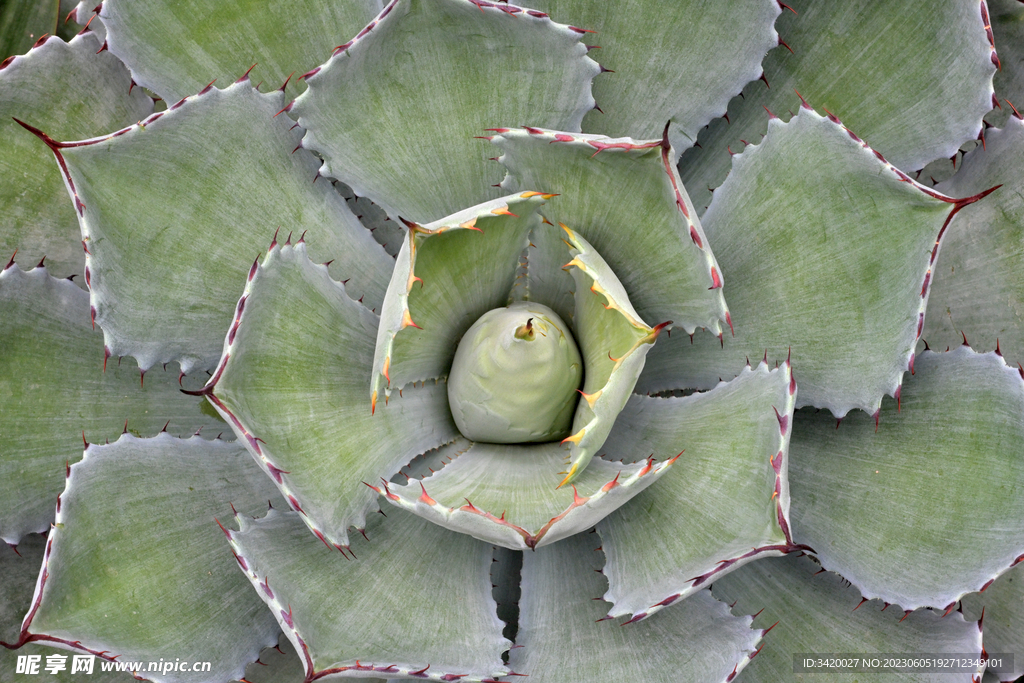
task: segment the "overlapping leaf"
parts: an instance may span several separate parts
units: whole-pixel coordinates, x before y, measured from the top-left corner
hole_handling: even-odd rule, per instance
[[[410,382],[431,380],[447,375],[456,346],[468,328],[487,311],[506,305],[515,280],[519,256],[527,245],[531,229],[540,222],[535,212],[546,197],[530,191],[475,206],[426,225],[411,224],[398,256],[381,312],[381,322],[377,331],[372,380],[368,394],[374,404]]]
[[[1012,113],[1012,107],[1007,106],[1006,100],[1020,107],[1024,102],[1024,4],[1014,0],[986,0],[992,33],[1001,67],[993,77],[995,96],[1001,100],[1001,107],[986,116],[986,121],[1002,128]]]
[[[322,62],[339,43],[356,35],[381,9],[380,0],[348,0],[326,3],[315,0],[302,0],[285,4],[267,3],[245,4],[190,0],[186,2],[144,2],[104,0],[100,16],[107,29],[107,44],[110,50],[128,65],[136,82],[152,90],[170,102],[194,94],[213,79],[229,84],[256,63],[252,74],[254,81],[263,81],[273,88],[280,86],[292,72],[302,73]]]
[[[798,412],[791,447],[792,522],[796,539],[815,548],[823,565],[851,581],[867,598],[878,598],[910,610],[925,606],[947,609],[968,592],[976,591],[1005,571],[1024,551],[1024,504],[1020,494],[1024,481],[1024,461],[1020,456],[1024,433],[1024,378],[994,353],[978,354],[964,345],[949,353],[926,352],[917,359],[915,376],[903,386],[900,407],[886,402],[875,433],[875,421],[860,412],[849,416],[838,429],[829,415]]]
[[[43,267],[25,273],[14,264],[0,273],[0,444],[0,498],[5,504],[0,513],[0,538],[15,544],[25,533],[46,531],[53,519],[56,498],[64,486],[65,466],[81,459],[83,438],[98,442],[115,438],[124,430],[148,436],[156,434],[165,426],[173,433],[191,433],[204,427],[213,434],[229,430],[223,423],[200,412],[198,399],[181,395],[176,371],[156,368],[141,378],[137,369],[105,357],[101,334],[91,326],[88,294],[66,280],[53,279]]]
[[[49,642],[103,659],[145,662],[174,659],[184,653],[194,661],[213,663],[210,671],[145,671],[146,677],[156,681],[229,681],[241,676],[246,664],[257,658],[260,649],[277,641],[276,623],[235,567],[212,517],[230,515],[231,505],[249,515],[263,509],[269,498],[277,499],[276,491],[240,445],[194,437],[185,441],[163,434],[148,440],[125,435],[114,444],[88,447],[82,461],[68,470],[68,486],[58,501],[56,526],[49,536],[31,610],[23,625],[19,642]]]
[[[622,283],[641,317],[652,324],[668,321],[690,333],[697,327],[707,327],[718,333],[730,316],[722,293],[722,274],[672,160],[675,154],[667,142],[563,133],[530,127],[522,130],[501,129],[491,140],[504,152],[499,159],[508,172],[501,185],[508,190],[541,188],[562,195],[542,210],[545,216],[557,223],[563,223],[590,242],[607,262]]]
[[[1024,556],[1018,558],[1016,566],[1005,573],[984,588],[984,592],[971,594],[964,597],[962,603],[965,616],[970,619],[984,620],[983,640],[986,651],[993,656],[1015,653],[1012,669],[1008,666],[997,674],[998,679],[1005,682],[1018,680],[1024,673],[1024,662],[1017,653],[1024,652]]]
[[[591,459],[603,445],[619,414],[628,399],[643,368],[646,356],[667,322],[652,328],[639,317],[622,286],[609,266],[591,245],[579,235],[565,227],[572,259],[567,265],[576,284],[574,323],[584,365],[584,380],[572,425],[572,434],[563,441],[568,444],[567,469],[562,485],[572,482],[587,466]]]
[[[309,262],[304,244],[272,248],[261,266],[255,263],[229,333],[222,360],[205,390],[253,455],[316,534],[340,546],[347,546],[349,526],[363,527],[366,513],[376,509],[376,494],[363,483],[388,479],[417,455],[454,439],[458,434],[448,410],[445,383],[430,382],[420,387],[408,387],[372,412],[368,393],[379,317],[348,297],[344,286],[330,279],[326,268]]]
[[[499,195],[493,187],[502,180],[499,168],[487,162],[488,146],[472,138],[488,127],[526,124],[578,132],[583,114],[593,106],[589,82],[600,70],[580,41],[583,32],[552,22],[544,13],[481,0],[392,0],[370,30],[338,48],[329,61],[306,76],[310,88],[298,99],[292,112],[308,130],[302,145],[324,157],[323,173],[347,183],[358,195],[368,196],[391,214],[424,224]]]
[[[729,3],[677,2],[669,4],[642,0],[630,2],[589,2],[577,0],[541,0],[532,4],[556,18],[595,32],[587,41],[601,47],[595,56],[609,72],[594,81],[594,95],[600,108],[589,113],[582,124],[585,132],[642,139],[656,136],[669,119],[674,123],[669,135],[676,155],[694,143],[702,127],[725,112],[730,99],[741,91],[746,83],[760,77],[762,57],[779,42],[773,24],[782,7],[774,0],[749,0]]]
[[[43,559],[46,545],[46,537],[34,534],[25,537],[15,550],[0,545],[0,575],[5,579],[0,585],[0,641],[15,643],[19,638],[22,620],[31,608],[34,589]],[[18,657],[36,657],[38,673],[57,683],[74,683],[82,678],[83,672],[70,673],[74,665],[73,656],[67,652],[36,643],[29,643],[15,650],[0,647],[0,671],[4,681],[21,679],[16,673]],[[88,679],[91,683],[128,683],[133,680],[132,675],[126,672],[101,672],[102,667],[94,662],[93,672]],[[52,675],[46,670],[47,657],[53,655],[63,658],[64,670]]]
[[[947,615],[925,610],[907,614],[896,608],[863,599],[858,591],[836,573],[822,571],[810,558],[790,556],[752,563],[715,582],[713,592],[718,599],[730,601],[734,614],[756,614],[754,623],[772,629],[762,649],[737,680],[743,683],[772,683],[801,676],[843,681],[869,680],[890,683],[907,681],[941,683],[952,679],[956,675],[947,668],[941,671],[909,672],[881,671],[867,667],[857,673],[828,673],[804,668],[800,655],[805,654],[811,658],[848,653],[856,657],[891,654],[895,657],[919,655],[923,657],[980,658],[982,651],[981,630],[976,622],[967,622],[957,611]],[[978,668],[960,672],[963,681],[978,675]]]
[[[144,118],[152,112],[153,103],[140,89],[130,90],[130,75],[121,63],[109,53],[98,53],[102,42],[88,32],[67,43],[52,37],[26,55],[14,59],[0,70],[0,172],[0,254],[4,260],[19,249],[18,262],[26,267],[34,266],[45,255],[53,273],[61,277],[73,276],[82,277],[84,262],[80,230],[59,169],[48,150],[17,124],[12,117],[34,124],[61,139],[80,139],[106,133]],[[53,93],[60,93],[60,107],[53,105]],[[33,2],[40,8],[48,3]]]
[[[632,395],[603,449],[613,455],[626,448],[649,452],[660,459],[684,450],[672,472],[597,526],[608,561],[604,571],[610,583],[605,599],[614,604],[608,615],[617,617],[632,613],[635,620],[649,616],[708,586],[719,577],[757,558],[791,552],[796,548],[789,531],[788,447],[797,388],[788,363],[772,372],[763,362],[755,369],[745,368],[737,378],[704,394],[667,398]]]
[[[49,143],[66,170],[68,186],[78,211],[88,257],[86,274],[98,323],[113,354],[135,356],[142,368],[179,358],[185,373],[214,366],[251,258],[264,249],[277,230],[308,234],[318,260],[336,259],[333,269],[340,278],[351,278],[351,288],[370,308],[380,306],[393,261],[351,214],[341,196],[326,182],[315,183],[317,162],[311,154],[295,148],[301,133],[284,118],[272,118],[283,102],[283,94],[261,95],[245,79],[222,91],[212,88],[116,134],[79,143]]]
[[[325,547],[310,534],[297,514],[271,510],[262,520],[236,519],[241,531],[227,533],[243,571],[270,608],[303,660],[307,681],[332,674],[365,677],[379,675],[474,681],[499,677],[509,671],[502,665],[501,654],[511,644],[504,638],[491,593],[492,547],[397,510],[389,510],[387,519],[377,514],[366,524],[366,539],[354,539],[351,559]],[[375,590],[384,583],[388,590]]]
[[[1004,128],[987,131],[985,147],[978,147],[964,157],[959,171],[951,179],[936,186],[936,190],[949,194],[975,193],[1002,182],[1004,186],[985,200],[959,214],[947,231],[942,252],[936,264],[922,339],[937,350],[960,345],[963,332],[970,342],[982,348],[994,348],[998,339],[1011,363],[1024,361],[1024,280],[1019,276],[1024,268],[1024,120],[1011,115]]]
[[[947,217],[980,196],[956,201],[921,186],[883,160],[854,134],[806,107],[788,123],[773,119],[766,140],[735,158],[735,168],[703,218],[704,226],[723,270],[736,338],[724,340],[724,351],[711,335],[696,335],[693,346],[680,334],[650,354],[650,369],[637,385],[641,391],[712,386],[742,366],[745,358],[785,358],[790,352],[800,379],[798,406],[826,407],[840,417],[854,407],[875,413],[884,394],[896,394],[905,371],[912,367],[915,345],[922,328],[932,266]]]
[[[558,487],[564,476],[558,472],[564,466],[565,446],[557,443],[537,445],[505,445],[476,443],[440,471],[422,480],[410,480],[405,485],[383,484],[375,488],[390,502],[443,526],[504,547],[519,549],[541,547],[588,529],[667,473],[673,462],[620,464],[597,458],[577,477],[572,487]],[[635,447],[623,456],[632,460],[641,454]]]
[[[699,138],[700,145],[684,154],[681,165],[682,178],[698,206],[710,204],[708,189],[720,186],[730,168],[730,152],[741,152],[745,144],[757,144],[766,130],[765,107],[781,117],[801,107],[795,89],[817,108],[830,110],[904,172],[918,169],[934,159],[953,155],[961,144],[978,136],[984,115],[992,108],[992,75],[996,70],[993,47],[983,21],[984,2],[961,0],[935,5],[904,0],[882,3],[860,0],[834,5],[803,0],[793,0],[775,25],[785,45],[771,51],[763,63],[765,80],[751,83],[730,104],[728,118],[716,120]]]
[[[531,680],[546,683],[567,683],[575,681],[617,680],[720,682],[731,679],[748,662],[761,636],[761,631],[749,629],[749,617],[732,617],[727,607],[705,591],[645,621],[624,626],[602,619],[606,608],[597,598],[606,584],[599,573],[602,561],[597,535],[584,533],[524,555],[518,647],[509,652],[509,666],[517,672],[528,674]]]

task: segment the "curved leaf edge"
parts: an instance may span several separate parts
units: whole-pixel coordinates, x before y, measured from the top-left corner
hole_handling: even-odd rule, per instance
[[[826,110],[826,117],[822,117],[798,92],[801,101],[799,114],[808,114],[822,118],[826,118],[862,148],[866,154],[873,156],[882,166],[900,182],[906,183],[926,196],[948,204],[951,208],[937,234],[921,284],[914,337],[903,354],[906,371],[914,374],[915,351],[923,330],[933,270],[937,261],[945,233],[953,219],[962,209],[977,202],[1003,186],[997,185],[972,196],[961,198],[950,197],[919,182],[886,160],[883,155],[843,124],[839,118]],[[874,406],[853,405],[849,406],[822,406],[799,402],[796,407],[828,408],[837,419],[842,419],[853,407],[866,411],[877,420],[880,414],[882,396],[878,396]],[[891,390],[884,393],[899,402],[904,375],[900,373],[896,378]],[[749,144],[742,152],[733,153],[733,167],[737,159],[748,153],[757,153],[763,142]],[[766,109],[770,124],[788,125],[790,121],[783,121],[771,111]],[[722,193],[716,193],[713,198],[719,197]]]
[[[650,458],[642,466],[625,464],[620,472],[590,496],[580,496],[573,484],[573,502],[536,530],[530,530],[505,519],[505,512],[497,515],[490,511],[476,507],[467,497],[465,506],[450,507],[440,503],[430,496],[423,481],[417,481],[421,490],[420,496],[402,495],[392,490],[388,482],[382,480],[381,486],[366,484],[393,505],[451,530],[476,536],[473,532],[475,526],[482,520],[493,529],[493,536],[481,540],[515,550],[533,550],[583,530],[575,528],[559,531],[558,524],[576,509],[598,506],[614,490],[624,491],[634,488],[645,488],[670,469],[679,456],[655,464]]]
[[[93,236],[85,219],[86,206],[78,195],[75,184],[61,150],[68,148],[85,147],[105,142],[136,130],[145,130],[146,126],[156,122],[166,114],[170,114],[187,103],[198,99],[215,90],[213,81],[196,94],[182,98],[162,111],[156,112],[132,125],[101,136],[75,141],[57,141],[46,133],[28,123],[15,118],[17,123],[40,139],[52,152],[59,167],[76,212],[82,232],[82,246],[85,253],[84,280],[90,295],[90,315],[94,328],[97,322],[97,307],[101,305],[102,295],[96,292],[91,286],[91,276],[94,256],[89,249],[89,243]],[[138,359],[130,348],[120,349],[120,345],[104,327],[102,317],[99,322],[104,334],[104,351],[107,358],[115,354],[120,358],[130,356]],[[187,375],[185,364],[190,366],[194,364],[189,358],[166,358],[165,362],[178,361],[182,364],[182,372],[179,379]],[[248,71],[230,86],[245,84],[251,85]],[[267,97],[271,94],[259,92],[254,86],[257,95]],[[144,372],[151,366],[143,367],[140,361],[140,369]],[[227,92],[230,88],[225,90],[215,89],[219,92]],[[271,246],[276,243],[277,233]]]
[[[510,4],[505,0],[501,2],[491,2],[487,0],[453,0],[476,6],[482,12],[497,12],[515,18],[525,17],[533,21],[547,22],[557,31],[573,36],[578,41],[585,35],[593,31],[555,22],[547,13]],[[309,79],[315,77],[322,69],[327,68],[347,57],[352,50],[361,50],[364,38],[374,29],[383,23],[400,0],[391,0],[375,18],[351,40],[336,47],[327,61],[299,77],[309,83]],[[317,149],[317,143],[312,133],[307,129],[301,142],[302,146],[315,154],[325,158],[320,170],[324,176],[334,178],[330,174],[330,166],[322,150]],[[572,113],[571,119],[575,124],[575,129],[581,129],[582,121],[587,112],[597,107],[587,82],[587,100]],[[352,179],[338,179],[349,186],[357,196],[366,196],[390,213],[386,206],[380,201],[384,198],[371,197],[367,190]],[[592,64],[590,81],[603,71],[599,64],[588,56],[584,59]],[[293,100],[280,111],[290,112],[297,100]]]
[[[18,640],[12,643],[0,641],[0,646],[14,651],[29,643],[40,643],[75,652],[81,652],[109,662],[116,662],[122,654],[111,654],[110,650],[99,650],[100,645],[94,646],[85,645],[79,640],[74,641],[43,633],[31,633],[32,622],[42,603],[44,590],[49,577],[49,562],[54,542],[59,535],[63,526],[62,498],[70,489],[73,484],[71,478],[74,471],[85,463],[91,448],[98,445],[87,442],[83,433],[84,457],[74,464],[65,464],[65,490],[57,496],[55,519],[46,535],[46,540],[42,562],[29,608],[23,620]],[[152,437],[145,437],[141,439],[132,435],[126,430],[121,438],[144,440],[163,438],[178,439],[163,431]],[[197,434],[188,438],[204,440]],[[16,545],[9,544],[16,551]],[[212,441],[221,441],[218,437]]]
[[[584,402],[578,403],[573,422],[573,433],[561,442],[570,444],[566,462],[571,461],[559,488],[575,480],[603,445],[618,415],[628,398],[643,367],[648,352],[664,328],[670,325],[670,320],[652,327],[642,320],[633,308],[620,282],[605,261],[587,241],[561,223],[572,258],[564,268],[569,269],[576,286],[577,311],[580,311],[581,298],[591,294],[605,299],[604,309],[617,312],[633,330],[635,341],[619,358],[607,357],[614,364],[604,384],[589,393],[579,392]],[[584,320],[578,312],[575,323],[582,325]],[[585,286],[589,278],[591,286]]]
[[[740,555],[721,559],[708,571],[689,580],[689,585],[651,605],[643,612],[633,613],[611,609],[606,618],[610,619],[632,614],[622,625],[642,620],[688,596],[710,586],[713,580],[759,558],[785,555],[795,552],[814,552],[809,546],[795,542],[791,534],[789,518],[790,494],[788,479],[788,453],[797,396],[797,384],[792,371],[791,361],[788,357],[776,370],[783,372],[787,381],[786,400],[782,410],[775,406],[775,413],[779,426],[776,452],[771,458],[770,462],[775,473],[775,479],[772,499],[776,508],[776,523],[786,539],[786,543],[756,547]],[[763,359],[756,369],[768,368],[767,361]],[[601,599],[614,604],[608,591]],[[748,361],[742,372],[751,372],[751,367]],[[718,387],[726,386],[728,382],[721,382]]]
[[[316,671],[309,647],[295,625],[291,606],[282,604],[277,598],[270,584],[269,576],[260,577],[250,567],[250,563],[235,536],[252,524],[243,516],[236,513],[234,519],[237,531],[225,528],[218,519],[218,524],[225,535],[239,567],[279,622],[281,629],[297,650],[306,675],[306,682],[334,675],[347,675],[362,678],[378,673],[389,679],[399,676],[438,680],[455,680],[478,681],[482,683],[503,683],[495,678],[477,679],[449,672],[443,675],[439,672],[425,673],[431,665],[418,669],[391,664],[386,666],[361,663],[357,661],[355,665],[331,667],[320,671]],[[278,515],[284,514],[271,506],[262,520],[272,519]]]
[[[290,235],[284,244],[278,243],[276,234],[261,264],[259,256],[255,259],[248,273],[245,288],[236,306],[233,320],[226,335],[222,355],[210,378],[202,388],[194,391],[180,390],[186,394],[204,396],[231,427],[240,442],[244,444],[257,463],[274,482],[292,510],[296,512],[316,537],[328,547],[337,550],[347,557],[350,550],[347,537],[335,538],[331,531],[322,528],[304,510],[299,500],[301,496],[289,486],[286,477],[292,472],[283,470],[274,463],[274,458],[260,438],[241,421],[214,392],[219,381],[230,359],[236,343],[236,335],[243,319],[246,302],[261,271],[276,253],[286,248],[306,250],[303,235],[292,245]],[[366,315],[377,316],[347,295],[344,283],[333,280],[330,276],[326,264],[316,264],[309,261],[310,266],[322,270],[326,279],[332,283],[349,302],[360,307]],[[368,505],[363,511],[361,519],[357,519],[350,527],[362,533],[366,513],[373,510],[373,505]],[[397,471],[385,473],[383,479],[393,477]],[[435,449],[448,444],[442,442]]]
[[[732,331],[733,327],[730,313],[722,292],[723,281],[721,269],[711,250],[702,227],[696,217],[696,212],[684,190],[675,159],[676,155],[668,136],[671,120],[666,124],[661,140],[637,140],[627,137],[614,138],[603,135],[558,131],[526,126],[522,127],[527,135],[547,140],[549,144],[561,144],[589,151],[594,149],[593,158],[602,153],[623,153],[642,156],[655,147],[659,149],[666,176],[674,194],[675,204],[693,244],[701,253],[707,267],[709,290],[717,290],[722,313],[712,328],[713,333],[722,338],[723,332],[720,323],[725,322]],[[523,132],[510,128],[487,129],[496,134],[483,137],[495,144],[497,138],[523,136]],[[506,166],[506,175],[499,185],[509,192],[517,184],[512,173]],[[691,336],[697,328],[687,329],[682,327]],[[503,164],[504,153],[495,159]]]
[[[941,611],[947,614],[954,609],[958,609],[962,598],[968,594],[984,592],[997,579],[1004,575],[1011,569],[1024,562],[1024,548],[1019,548],[1020,552],[1004,568],[985,580],[975,589],[965,590],[954,600],[942,607],[927,604],[913,605],[903,611],[909,614],[919,609],[931,609]],[[806,549],[807,553],[822,567],[822,571],[830,571],[842,577],[860,591],[864,602],[871,600],[881,600],[886,607],[893,603],[886,602],[882,596],[870,591],[858,582],[847,578],[834,569],[828,569],[813,549]],[[1016,374],[1024,386],[1024,368],[1019,365],[1017,369],[1007,366],[1001,352],[997,349],[991,352],[1001,361],[1007,374]],[[970,353],[984,355],[974,350],[967,342],[957,348],[961,349],[966,348]],[[927,348],[921,353],[951,353],[951,351],[935,351]],[[979,629],[982,624],[979,620]]]
[[[400,217],[407,229],[403,243],[396,260],[396,264],[381,313],[381,320],[378,330],[370,391],[371,413],[375,412],[376,405],[382,393],[386,404],[392,393],[391,379],[389,371],[396,337],[409,328],[421,329],[412,318],[409,303],[409,295],[418,281],[422,285],[422,279],[415,274],[417,252],[421,244],[432,236],[456,230],[480,230],[476,226],[476,219],[487,216],[517,216],[512,207],[526,202],[534,207],[556,195],[532,191],[527,191],[482,203],[423,226]],[[415,381],[440,380],[442,376],[434,377],[419,377]],[[397,297],[389,296],[396,291]]]

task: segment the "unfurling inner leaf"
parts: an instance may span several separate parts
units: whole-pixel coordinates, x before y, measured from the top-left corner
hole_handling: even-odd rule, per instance
[[[548,442],[561,439],[569,435],[583,373],[581,357],[568,327],[554,311],[540,303],[514,302],[507,308],[492,309],[478,319],[465,334],[455,354],[448,384],[448,396],[453,417],[462,434],[471,440],[496,443]]]

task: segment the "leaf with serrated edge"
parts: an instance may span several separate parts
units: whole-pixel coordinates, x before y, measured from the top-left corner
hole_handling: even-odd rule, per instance
[[[622,627],[610,621],[601,621],[607,607],[597,599],[607,584],[600,574],[603,559],[597,535],[583,533],[537,551],[524,553],[518,646],[509,652],[511,669],[528,674],[530,683],[566,683],[584,681],[688,681],[694,683],[720,683],[745,666],[762,636],[760,631],[750,629],[751,618],[730,616],[728,606],[715,600],[706,590],[648,620]]]
[[[13,117],[33,124],[62,139],[77,139],[103,133],[138,121],[152,112],[153,102],[139,88],[130,92],[130,74],[117,59],[106,53],[95,54],[102,44],[93,34],[83,34],[67,43],[52,37],[26,55],[17,57],[0,70],[0,161],[0,256],[5,260],[18,249],[17,263],[29,268],[45,256],[52,272],[61,277],[76,276],[81,280],[85,262],[79,226],[59,169],[48,150],[15,122]],[[60,93],[60,107],[53,106],[53,93]]]
[[[253,82],[262,81],[272,88],[280,87],[292,72],[302,73],[322,62],[340,42],[355,35],[381,10],[380,0],[346,0],[327,3],[316,0],[293,0],[285,4],[270,3],[244,4],[199,0],[180,2],[146,2],[103,0],[100,17],[107,29],[107,45],[132,71],[134,80],[172,102],[196,92],[212,80],[229,84],[254,64]],[[292,85],[302,89],[301,83],[292,79]]]
[[[268,253],[262,265],[254,265],[227,338],[221,362],[203,392],[207,395],[311,529],[327,542],[347,546],[349,526],[362,527],[366,513],[376,509],[376,494],[363,483],[388,479],[419,454],[453,440],[459,435],[448,409],[446,383],[429,382],[420,387],[407,387],[401,395],[372,412],[367,394],[379,318],[347,296],[344,286],[330,279],[326,268],[309,262],[303,242],[293,246],[277,246]]]
[[[584,362],[584,384],[574,417],[571,435],[561,442],[569,444],[565,477],[559,486],[572,482],[585,470],[595,453],[601,448],[618,415],[628,399],[643,368],[646,355],[667,323],[652,328],[644,322],[633,308],[623,287],[605,261],[587,241],[562,224],[570,249],[571,261],[567,264],[576,286],[574,320],[577,338]]]
[[[702,127],[725,112],[730,99],[739,93],[747,82],[760,78],[762,57],[779,42],[773,25],[782,8],[776,0],[748,0],[726,3],[709,3],[696,0],[666,3],[655,0],[634,0],[630,2],[592,2],[588,0],[534,0],[533,5],[559,19],[596,32],[587,40],[601,45],[596,57],[607,71],[594,81],[594,95],[601,111],[593,110],[584,119],[583,128],[586,132],[647,138],[658,134],[668,119],[674,122],[669,136],[677,152],[692,145]]]
[[[782,117],[802,106],[796,90],[818,109],[831,111],[905,172],[917,170],[934,159],[952,156],[963,143],[978,137],[984,115],[993,107],[992,76],[996,71],[993,47],[986,33],[982,12],[986,4],[977,0],[958,0],[941,4],[904,2],[875,3],[870,0],[852,0],[839,6],[807,0],[789,0],[792,11],[784,11],[775,25],[783,44],[771,51],[763,62],[765,80],[749,83],[740,97],[732,99],[726,119],[717,119],[698,137],[700,146],[688,149],[681,158],[681,176],[698,206],[707,206],[712,199],[708,189],[718,187],[730,171],[730,153],[742,152],[745,144],[758,144],[767,127],[765,108]]]
[[[228,535],[247,577],[270,608],[303,660],[307,681],[334,673],[368,676],[387,674],[391,677],[425,674],[435,680],[479,681],[507,673],[500,656],[510,643],[504,638],[491,593],[492,548],[465,535],[451,533],[405,512],[389,510],[387,518],[376,514],[366,523],[366,537],[353,539],[350,558],[324,546],[311,536],[296,513],[272,510],[262,519],[235,518],[241,529]],[[386,592],[368,589],[387,584]]]
[[[549,220],[566,224],[596,247],[620,279],[642,319],[658,323],[669,320],[691,334],[697,326],[721,332],[721,323],[730,319],[722,291],[721,272],[672,161],[674,154],[666,139],[660,141],[572,134],[533,128],[507,130],[491,140],[504,151],[499,160],[507,170],[502,186],[509,191],[539,187],[562,196],[541,211]]]
[[[941,254],[934,267],[933,280],[922,339],[937,350],[958,346],[963,341],[962,332],[970,342],[982,348],[995,348],[997,339],[1011,364],[1024,361],[1024,280],[1019,276],[1024,269],[1024,121],[1011,115],[1004,129],[987,130],[985,148],[980,146],[965,156],[958,172],[949,180],[936,186],[936,190],[949,194],[980,191],[999,183],[1006,184],[984,201],[960,213],[947,231]]]
[[[530,231],[540,221],[534,213],[546,197],[535,192],[524,193],[486,202],[426,225],[411,224],[397,258],[383,306],[377,336],[372,379],[368,395],[373,405],[410,382],[430,380],[447,375],[456,346],[467,329],[486,312],[506,305],[515,280],[519,256],[527,245]]]
[[[788,447],[796,389],[789,363],[771,371],[763,362],[755,369],[745,368],[737,378],[704,394],[667,398],[632,395],[604,446],[610,453],[626,444],[661,458],[685,449],[673,473],[597,525],[608,561],[604,571],[610,582],[605,599],[614,604],[609,616],[634,615],[633,619],[642,619],[709,585],[720,576],[758,558],[795,551],[788,522],[790,498],[787,471]]]
[[[6,501],[0,516],[0,538],[15,544],[24,533],[47,531],[53,519],[55,499],[64,487],[65,465],[81,459],[83,438],[96,441],[116,438],[123,430],[148,436],[158,433],[165,425],[173,433],[191,433],[204,427],[210,436],[229,430],[222,422],[201,413],[196,398],[181,395],[176,370],[155,368],[142,377],[132,362],[121,366],[117,358],[106,359],[101,334],[90,325],[89,294],[67,281],[50,277],[44,267],[25,272],[13,265],[0,272],[0,394],[0,442],[4,443],[0,460],[0,500]]]
[[[1024,661],[1019,653],[1024,653],[1024,555],[1022,555],[1015,566],[985,587],[981,593],[968,594],[961,600],[964,613],[968,619],[984,620],[983,640],[986,651],[992,655],[1007,653],[1015,653],[1012,672],[1008,670],[997,675],[997,679],[1007,683],[1015,681],[1024,675]]]
[[[913,370],[914,349],[922,328],[930,281],[928,274],[949,221],[958,210],[982,197],[952,199],[920,185],[888,163],[842,125],[805,108],[787,124],[773,119],[764,142],[735,157],[735,168],[703,218],[704,227],[722,265],[736,336],[721,343],[707,335],[696,335],[693,346],[679,335],[665,345],[650,374],[637,383],[641,391],[683,388],[707,388],[728,377],[748,358],[785,358],[790,351],[801,385],[797,406],[828,408],[839,418],[855,407],[874,414],[884,394],[895,395],[907,369]]]
[[[978,354],[965,345],[947,353],[924,352],[916,362],[916,374],[902,387],[900,407],[887,400],[878,423],[863,413],[854,413],[839,426],[825,414],[797,412],[791,451],[792,523],[796,540],[814,547],[824,567],[841,573],[869,598],[879,598],[911,610],[925,606],[943,609],[1002,573],[1024,552],[1024,502],[1019,493],[1024,483],[1024,462],[1019,455],[1024,438],[1024,379],[995,353]]]
[[[88,447],[81,462],[69,468],[67,487],[57,502],[56,523],[49,537],[31,608],[23,624],[19,642],[44,642],[109,660],[150,662],[186,653],[192,660],[212,663],[212,670],[204,672],[144,672],[152,681],[200,681],[212,683],[238,678],[261,649],[276,642],[278,630],[273,617],[244,583],[212,518],[230,515],[231,506],[249,515],[264,509],[269,498],[279,500],[273,487],[240,445],[193,437],[184,441],[164,433],[147,440],[124,434],[115,444]]]
[[[292,113],[308,131],[302,145],[324,157],[323,173],[347,183],[360,196],[368,196],[395,218],[401,216],[423,224],[500,195],[493,186],[501,180],[500,167],[487,161],[489,146],[472,137],[485,135],[484,128],[522,123],[578,131],[584,113],[593,106],[589,83],[600,70],[579,39],[584,33],[553,22],[540,12],[479,0],[391,0],[371,29],[339,49],[327,63],[307,75],[308,90],[296,100]]]
[[[0,544],[0,575],[5,578],[0,584],[0,641],[12,643],[18,641],[23,617],[30,610],[34,590],[46,546],[46,538],[35,533],[23,538],[15,550]],[[31,642],[15,650],[0,647],[0,679],[5,683],[18,678],[5,677],[16,671],[18,656],[40,656],[39,667],[41,672],[45,670],[46,657],[50,655],[68,656],[66,652]],[[102,672],[101,667],[94,664],[93,674],[87,679],[90,683],[128,683],[134,680],[131,674],[124,672]],[[48,683],[76,683],[82,680],[80,672],[73,676],[69,673],[73,662],[68,658],[68,669],[46,678]]]
[[[349,211],[343,198],[325,181],[315,183],[317,161],[309,152],[294,148],[301,135],[286,117],[272,118],[283,100],[282,92],[262,95],[245,79],[222,91],[212,87],[132,126],[102,138],[70,143],[56,143],[41,133],[67,171],[66,181],[78,210],[86,250],[86,281],[91,288],[97,323],[103,328],[107,345],[115,355],[134,355],[142,368],[177,359],[186,373],[214,366],[249,260],[265,248],[278,228],[300,240],[307,231],[319,260],[335,259],[332,271],[351,280],[350,288],[369,308],[380,307],[393,261]]]
[[[656,481],[671,468],[672,461],[657,463],[643,462],[627,465],[594,459],[572,486],[555,490],[564,476],[557,472],[564,464],[565,446],[555,443],[536,445],[509,445],[476,443],[437,473],[422,480],[410,480],[406,485],[384,484],[374,488],[391,503],[443,526],[504,547],[519,549],[541,547],[589,528]],[[641,455],[636,448],[629,448],[627,458],[634,459]]]
[[[737,679],[738,683],[773,683],[795,679],[794,658],[800,654],[820,657],[835,653],[875,656],[890,652],[894,656],[970,656],[980,658],[982,649],[980,624],[965,621],[960,613],[943,614],[924,610],[906,614],[902,610],[874,601],[862,601],[860,593],[837,574],[823,570],[808,557],[789,556],[752,563],[715,582],[712,591],[717,598],[732,603],[734,614],[756,614],[754,624],[771,631],[758,655]],[[974,672],[962,674],[958,679],[947,670],[915,673],[870,670],[870,673],[828,674],[823,679],[843,681],[869,680],[887,683],[913,681],[921,683],[943,683],[951,680],[967,680]],[[823,672],[819,669],[804,675],[812,679]]]

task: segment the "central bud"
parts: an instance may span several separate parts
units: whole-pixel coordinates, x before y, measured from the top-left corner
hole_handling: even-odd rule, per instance
[[[448,395],[452,416],[463,436],[474,441],[497,443],[547,442],[563,439],[569,435],[583,373],[581,357],[568,327],[555,312],[546,306],[531,302],[515,302],[506,308],[494,309],[481,316],[464,335],[456,351],[448,381]]]

